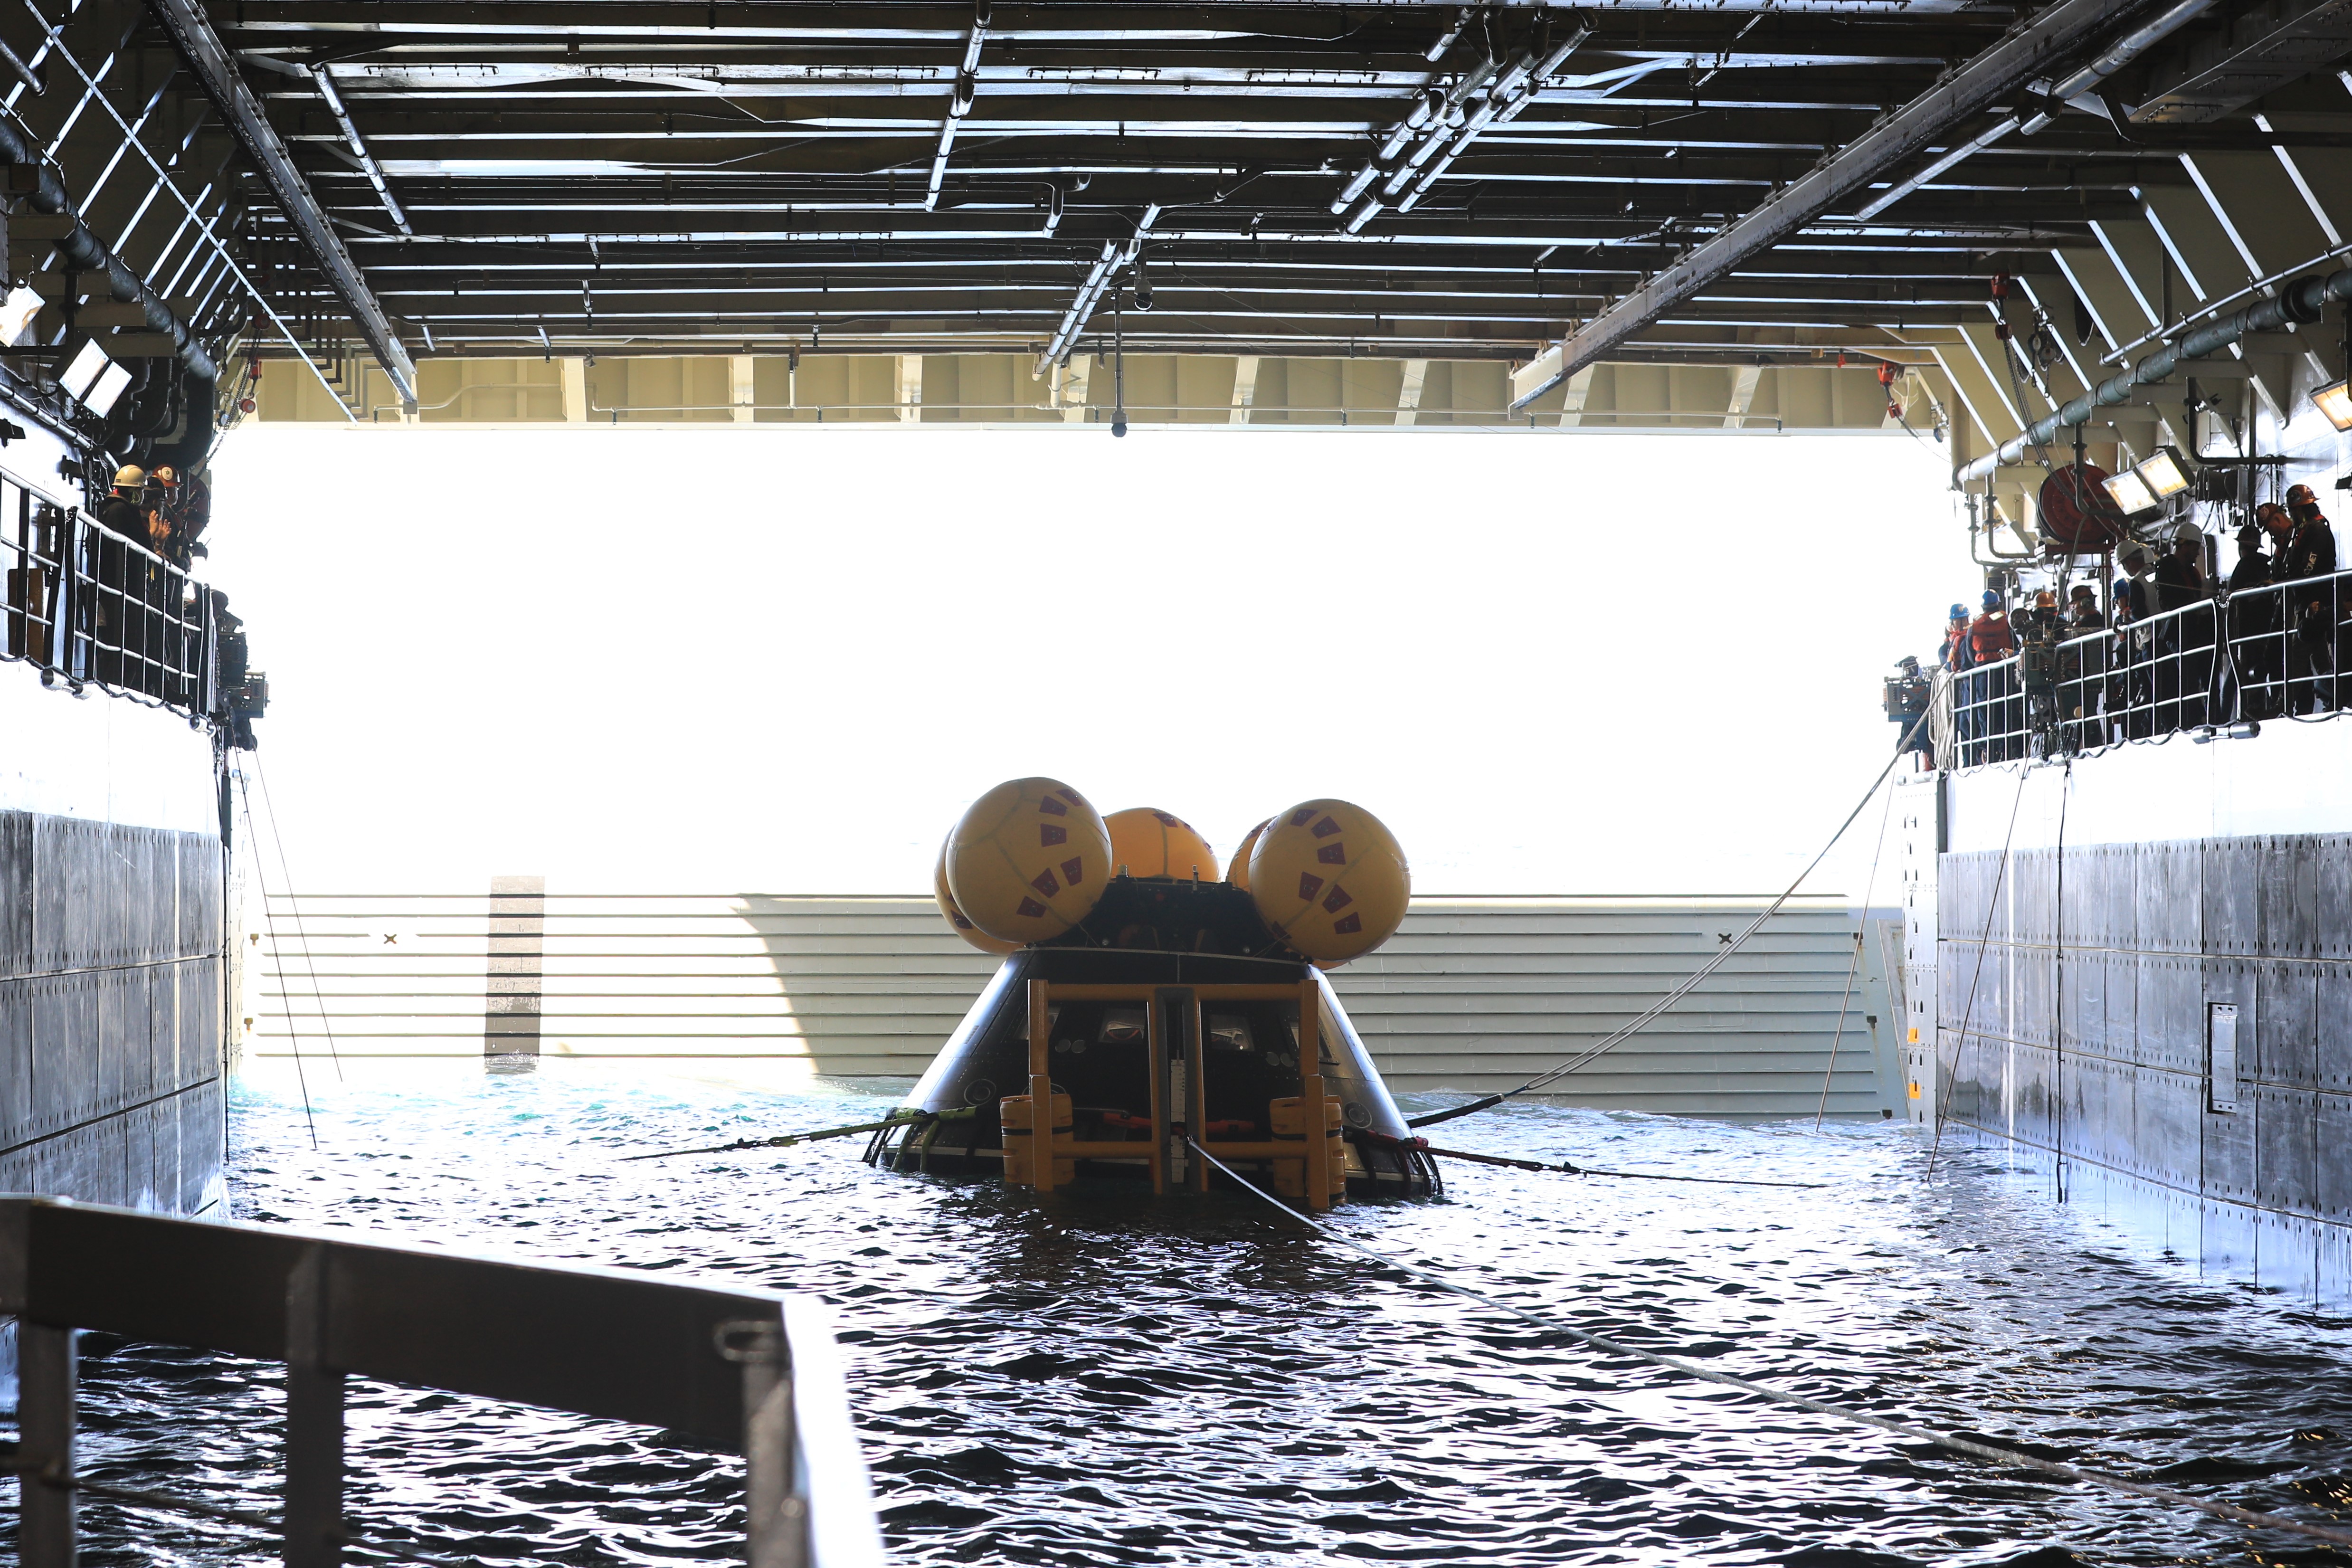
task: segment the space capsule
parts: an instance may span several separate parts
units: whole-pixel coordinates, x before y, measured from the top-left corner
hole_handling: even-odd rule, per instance
[[[888,1170],[993,1177],[1041,1190],[1074,1185],[1135,1192],[1204,1192],[1223,1183],[1208,1155],[1255,1184],[1317,1208],[1352,1196],[1426,1194],[1437,1179],[1323,971],[1375,950],[1402,921],[1410,890],[1410,870],[1395,839],[1370,812],[1339,799],[1305,800],[1260,824],[1218,879],[1212,847],[1179,816],[1152,807],[1099,815],[1078,791],[1055,779],[1010,780],[976,800],[946,840],[934,879],[942,913],[967,941],[988,951],[1012,949],[902,1107],[922,1114],[876,1136],[866,1157]]]

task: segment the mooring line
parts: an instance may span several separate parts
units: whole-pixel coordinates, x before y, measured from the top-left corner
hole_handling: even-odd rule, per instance
[[[1987,913],[1954,1052],[1949,1084],[1956,1089],[1958,1072],[1966,1054],[1974,1003],[1989,948],[1990,931],[2000,910],[2000,893],[2006,879],[2016,825],[2023,794],[2030,778],[2030,770],[2021,770],[1994,881],[1988,897]],[[1925,1178],[1931,1182],[1936,1173],[1949,1095],[1943,1081],[1941,1045],[1939,1039],[1934,1051],[1936,1081],[1929,1086],[1936,1098],[1934,1132]]]
[[[306,1124],[314,1152],[319,1148],[314,1115],[307,1087],[307,1075],[301,1052],[299,1028],[290,1002],[281,989],[281,1000],[289,1000],[286,1015]],[[257,843],[254,863],[255,879],[261,890],[264,920],[271,937],[273,961],[278,960],[276,918],[269,901],[267,871]],[[241,767],[230,769],[230,774],[236,782],[238,796],[244,806],[249,838],[259,838],[251,793]],[[281,963],[278,969],[281,986],[285,984]]]
[[[1578,1070],[1640,1032],[1717,972],[1775,916],[1835,846],[1893,773],[1897,763],[1909,753],[1908,745],[1928,720],[1925,710],[1898,742],[1898,748],[1852,811],[1798,876],[1755,920],[1683,982],[1631,1020],[1575,1057],[1540,1073],[1515,1088],[1437,1112],[1411,1119],[1408,1124],[1415,1128],[1436,1124],[1490,1109],[1521,1094],[1530,1092]]]
[[[1402,1140],[1377,1134],[1357,1134],[1383,1147],[1415,1149],[1430,1156],[1539,1173],[1678,1182],[1817,1189],[1828,1184],[1745,1178],[1717,1178],[1666,1173],[1640,1173],[1581,1166],[1565,1161],[1555,1164],[1525,1158],[1435,1147],[1423,1139]]]
[[[1532,1312],[1513,1303],[1456,1283],[1431,1270],[1398,1259],[1359,1242],[1309,1215],[1303,1214],[1236,1173],[1188,1136],[1185,1142],[1199,1156],[1259,1199],[1352,1252],[1442,1289],[1612,1354],[1626,1356],[1767,1400],[2006,1466],[2073,1481],[2086,1482],[2134,1496],[2198,1511],[2253,1529],[2288,1533],[2336,1545],[2352,1546],[2352,1531],[2312,1525],[2132,1480],[2106,1472],[2052,1460],[1800,1394],[1719,1372],[1679,1357],[1665,1355]]]

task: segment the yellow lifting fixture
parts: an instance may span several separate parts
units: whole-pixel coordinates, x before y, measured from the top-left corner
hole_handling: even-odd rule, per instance
[[[1074,1181],[1077,1161],[1145,1159],[1154,1194],[1165,1194],[1174,1182],[1195,1193],[1208,1190],[1209,1166],[1188,1154],[1187,1135],[1220,1161],[1270,1163],[1275,1190],[1321,1212],[1344,1196],[1347,1163],[1340,1100],[1326,1093],[1322,1068],[1320,987],[1311,975],[1296,984],[1203,985],[1028,984],[1029,1093],[1001,1100],[1006,1182],[1045,1192]],[[1079,1142],[1073,1137],[1074,1113],[1069,1095],[1054,1092],[1049,1071],[1051,1009],[1056,1001],[1141,1004],[1145,1009],[1151,1098],[1150,1142]],[[1273,1136],[1263,1142],[1216,1142],[1207,1138],[1203,1003],[1295,1001],[1299,1010],[1300,1095],[1271,1101],[1268,1116]],[[1171,1005],[1181,1022],[1181,1050],[1171,1051],[1164,1018]],[[1051,1110],[1041,1158],[1034,1108],[1042,1102]],[[1321,1106],[1320,1126],[1313,1129],[1305,1107]]]

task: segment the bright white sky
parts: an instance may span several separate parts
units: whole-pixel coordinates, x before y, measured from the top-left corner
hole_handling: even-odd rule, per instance
[[[1930,652],[1947,605],[1979,584],[1944,488],[1943,451],[1902,437],[1356,432],[1106,431],[366,431],[247,426],[216,458],[212,574],[242,616],[273,692],[259,756],[299,891],[471,890],[494,873],[546,874],[551,891],[910,891],[927,889],[936,846],[970,799],[1004,777],[1044,773],[1074,784],[1104,811],[1150,804],[1185,816],[1224,853],[1255,821],[1318,794],[1358,801],[1397,831],[1423,892],[1777,891],[1850,808],[1893,745],[1876,681],[1901,652]],[[1807,890],[1860,894],[1867,844],[1820,874]]]

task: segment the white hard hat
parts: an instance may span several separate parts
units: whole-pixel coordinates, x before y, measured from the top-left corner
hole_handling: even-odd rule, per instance
[[[130,488],[143,487],[147,482],[148,477],[145,470],[134,465],[127,465],[118,469],[113,481],[115,488]]]
[[[2173,537],[2175,543],[2185,542],[2196,542],[2201,540],[2202,532],[2195,524],[2188,521],[2182,521],[2174,529]]]

